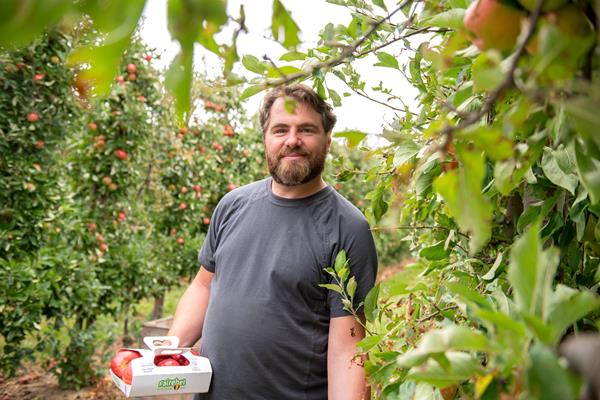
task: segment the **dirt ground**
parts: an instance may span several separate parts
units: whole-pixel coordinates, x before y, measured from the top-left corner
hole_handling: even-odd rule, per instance
[[[30,371],[13,378],[8,379],[0,375],[0,400],[82,400],[86,399],[99,400],[105,400],[122,399],[126,397],[115,387],[108,375],[101,379],[95,386],[77,390],[63,390],[59,388],[56,378],[52,374],[38,366],[33,366]],[[402,270],[409,260],[387,267],[380,272],[377,280],[381,281],[389,278]],[[160,396],[141,398],[135,398],[138,400],[146,399],[147,400],[190,400],[192,395],[178,395],[176,396]]]
[[[7,379],[0,376],[0,400],[85,400],[83,399],[104,400],[123,399],[126,397],[116,387],[112,382],[110,377],[107,376],[100,380],[96,386],[86,388],[79,390],[61,390],[58,386],[57,380],[50,374],[41,370],[28,373],[15,378]],[[136,400],[191,400],[192,395],[177,395],[172,396],[137,397]]]

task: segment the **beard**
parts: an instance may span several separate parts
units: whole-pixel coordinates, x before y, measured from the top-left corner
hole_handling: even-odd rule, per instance
[[[301,148],[288,149],[286,148],[275,154],[267,154],[267,162],[269,171],[275,182],[285,186],[297,186],[306,183],[319,176],[323,172],[327,151],[326,149],[312,154]],[[302,158],[293,160],[284,160],[283,158],[290,154],[294,154],[303,156]]]

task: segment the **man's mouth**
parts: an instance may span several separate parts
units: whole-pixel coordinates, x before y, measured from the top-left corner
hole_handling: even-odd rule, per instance
[[[289,153],[284,155],[280,158],[289,159],[297,159],[306,157],[306,155],[305,154],[297,153]]]

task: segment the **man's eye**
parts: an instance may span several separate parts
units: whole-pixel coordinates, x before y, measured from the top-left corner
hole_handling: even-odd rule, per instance
[[[286,130],[284,129],[276,129],[272,132],[275,134],[285,134],[286,132]]]

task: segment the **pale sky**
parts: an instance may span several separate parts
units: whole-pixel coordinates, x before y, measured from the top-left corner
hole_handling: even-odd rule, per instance
[[[270,28],[272,5],[272,0],[228,0],[228,15],[238,17],[240,4],[245,4],[246,23],[249,33],[241,33],[238,39],[238,51],[240,58],[247,53],[260,58],[265,54],[275,61],[283,54],[287,52],[281,45],[267,38],[271,36]],[[319,31],[328,23],[347,25],[352,19],[347,9],[327,3],[323,0],[282,0],[301,30],[302,51],[317,43]],[[342,97],[342,105],[334,110],[339,119],[334,131],[354,129],[373,134],[380,134],[386,122],[390,123],[394,118],[394,110],[365,99],[353,93],[351,97]],[[142,39],[150,46],[156,48],[162,58],[154,63],[158,68],[165,68],[177,54],[179,47],[177,42],[171,41],[166,22],[166,0],[148,0],[144,13],[145,22],[141,31]],[[378,60],[374,55],[355,62],[352,65],[360,72],[367,83],[366,88],[378,85],[380,80],[384,81],[384,86],[396,89],[396,93],[401,93],[404,101],[412,107],[416,93],[398,70],[373,66]],[[209,76],[216,76],[220,74],[221,63],[219,58],[197,45],[195,52],[195,69],[200,70],[205,69]],[[350,91],[338,78],[331,75],[327,80],[327,84],[341,95]],[[258,93],[247,101],[247,109],[250,115],[257,111],[262,94]],[[217,43],[226,43],[231,39],[232,27],[225,28],[221,36],[217,36]],[[253,73],[246,71],[240,63],[233,71],[248,78],[255,77]],[[401,50],[400,45],[388,47],[385,51],[398,56]],[[367,89],[368,93],[379,100],[386,102],[385,96]],[[406,58],[403,54],[398,63],[402,64],[406,62]],[[401,108],[401,104],[397,101],[394,106]]]

